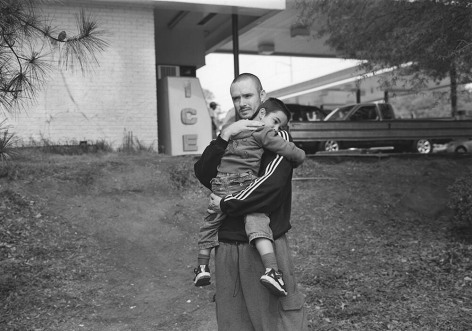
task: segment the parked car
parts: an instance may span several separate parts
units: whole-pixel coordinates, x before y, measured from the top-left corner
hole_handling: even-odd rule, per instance
[[[452,153],[472,153],[472,138],[470,139],[457,139],[450,142],[446,145],[445,152]]]
[[[301,122],[317,121],[321,121],[325,119],[325,117],[329,114],[331,110],[327,110],[314,106],[295,104],[286,104],[287,108],[289,109],[292,114],[292,121]]]
[[[416,153],[427,154],[432,153],[435,144],[445,144],[459,137],[469,139],[472,135],[472,120],[456,120],[452,118],[434,119],[429,118],[419,119],[406,119],[396,118],[392,105],[385,103],[360,103],[352,105],[347,105],[334,110],[321,121],[291,121],[288,125],[294,143],[305,150],[330,152],[352,148],[381,148],[392,147],[398,151],[410,151]]]

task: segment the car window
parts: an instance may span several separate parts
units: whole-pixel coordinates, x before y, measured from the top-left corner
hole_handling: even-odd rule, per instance
[[[351,115],[350,120],[354,121],[377,120],[378,118],[375,105],[371,105],[373,106],[363,106],[358,109]]]
[[[320,121],[324,119],[325,115],[321,109],[315,106],[311,106],[294,104],[285,104],[290,111],[292,115],[291,117],[291,121],[298,122],[316,121]]]
[[[391,106],[387,104],[379,104],[380,111],[382,115],[382,118],[386,120],[394,119],[395,117],[394,112]]]
[[[334,110],[326,116],[325,121],[337,121],[344,120],[347,115],[349,112],[354,106],[355,105],[350,105],[352,106],[347,106],[338,108]]]

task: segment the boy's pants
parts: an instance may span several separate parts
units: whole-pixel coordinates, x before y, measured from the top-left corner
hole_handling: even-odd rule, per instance
[[[249,173],[237,174],[223,174],[219,173],[216,178],[211,180],[213,194],[214,193],[221,197],[241,191],[251,184],[257,177],[248,172]],[[219,246],[217,233],[222,220],[226,216],[221,213],[207,213],[204,219],[204,223],[199,232],[199,238],[198,245],[199,249],[205,249]],[[253,213],[245,216],[245,230],[250,243],[257,238],[266,238],[273,241],[272,231],[269,226],[270,220],[266,214],[262,213]]]

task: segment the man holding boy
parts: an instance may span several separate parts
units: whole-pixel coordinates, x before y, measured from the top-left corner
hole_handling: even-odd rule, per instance
[[[225,331],[258,330],[307,330],[307,322],[303,294],[298,291],[294,274],[292,258],[286,234],[290,227],[292,165],[288,160],[267,150],[263,155],[259,176],[264,178],[259,186],[244,200],[231,199],[226,200],[213,195],[211,203],[220,208],[227,216],[222,222],[218,233],[219,245],[215,252],[216,302],[218,328]],[[270,226],[273,233],[277,263],[283,272],[288,295],[284,297],[276,297],[261,286],[259,279],[264,269],[260,256],[255,248],[249,244],[244,225],[244,215],[257,212],[270,214]],[[211,142],[195,165],[195,174],[202,184],[210,188],[210,180],[216,176],[217,168],[230,138],[241,131],[261,126],[261,122],[244,120],[227,125],[216,139]],[[242,119],[249,119],[264,100],[266,95],[257,76],[245,73],[238,76],[231,85],[230,91],[236,113]]]

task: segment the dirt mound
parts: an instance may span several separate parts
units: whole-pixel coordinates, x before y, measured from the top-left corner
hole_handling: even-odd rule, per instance
[[[85,236],[96,250],[88,253],[84,252],[84,258],[97,260],[101,266],[99,270],[89,270],[84,272],[97,275],[87,280],[87,287],[96,291],[91,296],[82,298],[87,304],[87,318],[80,322],[69,321],[68,330],[120,330],[124,327],[142,330],[198,330],[200,323],[204,330],[210,330],[214,323],[213,312],[214,306],[210,301],[211,289],[203,290],[192,287],[193,268],[196,258],[196,235],[206,198],[189,169],[193,163],[193,158],[172,158],[148,156],[108,156],[99,158],[86,156],[79,157],[55,157],[55,165],[37,164],[32,169],[25,162],[17,169],[16,180],[5,183],[13,190],[25,195],[36,204],[45,217],[53,218],[71,226],[81,236]]]
[[[197,232],[206,208],[208,193],[193,176],[194,156],[172,157],[146,153],[132,155],[112,153],[101,155],[62,156],[32,155],[9,165],[0,181],[0,297],[2,304],[0,328],[7,330],[26,329],[47,330],[216,330],[213,297],[215,287],[196,288],[191,284],[196,260]],[[458,290],[468,288],[470,264],[465,258],[470,243],[457,236],[451,223],[447,187],[459,176],[472,171],[469,160],[440,158],[351,160],[334,161],[315,157],[294,171],[291,239],[301,287],[307,296],[307,306],[314,329],[438,329],[452,318],[457,327],[470,320],[461,313],[471,308],[469,298]],[[426,305],[440,305],[442,312],[435,309],[436,323]],[[430,279],[442,284],[444,290],[436,291]]]

